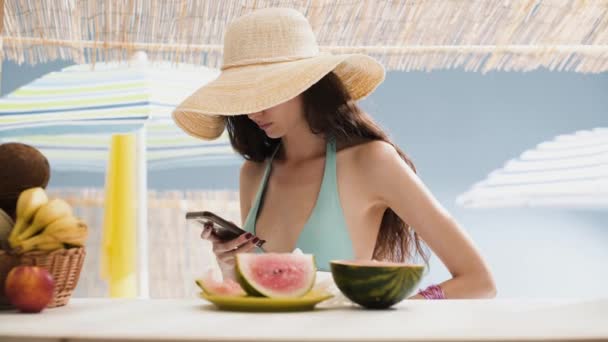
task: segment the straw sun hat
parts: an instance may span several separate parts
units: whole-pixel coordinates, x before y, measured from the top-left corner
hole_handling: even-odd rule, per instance
[[[315,36],[307,19],[299,11],[282,8],[271,8],[258,10],[237,19],[230,24],[225,32],[223,56],[223,63],[220,74],[216,79],[197,90],[179,105],[173,112],[173,118],[177,125],[190,135],[209,140],[219,137],[225,128],[225,116],[230,116],[255,113],[290,100],[303,92],[333,70],[342,81],[355,101],[368,95],[384,80],[385,72],[383,66],[371,57],[357,54],[346,54],[336,55],[320,53]]]

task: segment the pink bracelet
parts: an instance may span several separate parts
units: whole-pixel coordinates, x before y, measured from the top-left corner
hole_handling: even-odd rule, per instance
[[[434,299],[446,299],[445,295],[442,289],[439,285],[431,285],[424,290],[420,290],[419,294],[424,297],[424,298],[429,300]]]

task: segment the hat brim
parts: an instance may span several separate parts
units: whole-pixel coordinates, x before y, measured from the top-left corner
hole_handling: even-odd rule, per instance
[[[315,57],[286,62],[251,65],[226,69],[214,80],[197,90],[181,103],[173,112],[173,118],[177,125],[190,135],[203,139],[210,140],[220,137],[225,127],[225,116],[230,116],[255,113],[282,103],[296,97],[332,71],[340,78],[354,100],[362,99],[374,91],[377,86],[384,80],[385,72],[381,64],[369,56],[356,54],[348,55],[339,55],[323,54]]]

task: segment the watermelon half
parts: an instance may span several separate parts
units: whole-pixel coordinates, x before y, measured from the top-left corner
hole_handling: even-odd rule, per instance
[[[208,273],[204,278],[195,280],[196,284],[208,295],[233,296],[246,296],[246,293],[238,283],[233,280],[229,279],[221,281],[215,279],[211,273]]]
[[[402,263],[370,261],[330,261],[331,270],[334,281],[341,292],[350,300],[364,307],[374,309],[385,309],[401,301],[413,292],[418,285],[424,273],[424,266]]]
[[[273,298],[288,298],[301,297],[310,291],[315,283],[316,271],[314,256],[310,254],[276,253],[255,254],[253,253],[241,253],[236,255],[236,270],[237,278],[240,284],[247,293],[254,296],[261,296]]]

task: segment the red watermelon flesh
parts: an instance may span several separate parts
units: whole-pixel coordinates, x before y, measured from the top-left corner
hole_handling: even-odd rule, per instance
[[[231,279],[227,279],[222,281],[214,278],[210,271],[206,276],[201,279],[197,279],[195,282],[206,294],[210,295],[233,296],[246,296],[246,293],[243,289],[238,283]]]
[[[256,254],[250,253],[237,254],[236,261],[237,277],[240,284],[247,293],[251,295],[275,298],[284,298],[299,297],[304,295],[310,291],[314,284],[316,275],[316,267],[313,255],[307,254],[277,253]]]

